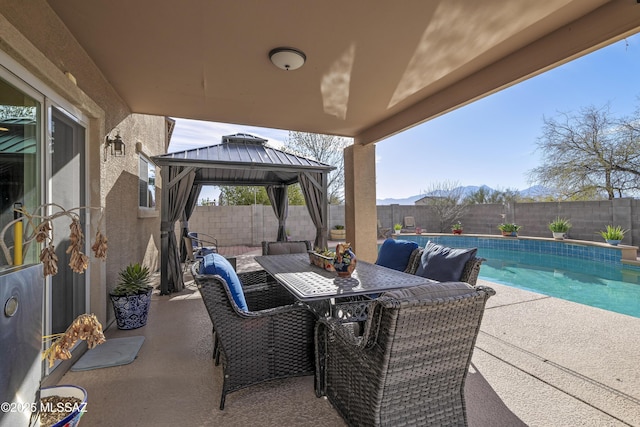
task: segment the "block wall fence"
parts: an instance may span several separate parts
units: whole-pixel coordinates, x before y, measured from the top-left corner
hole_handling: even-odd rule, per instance
[[[628,231],[622,243],[629,245],[640,246],[640,200],[624,198],[609,201],[567,202],[549,202],[471,205],[461,219],[465,233],[499,235],[498,224],[505,222],[514,222],[522,226],[520,235],[536,237],[551,237],[547,224],[558,216],[569,219],[573,226],[568,234],[573,239],[601,242],[602,238],[596,233],[608,225],[619,226]],[[206,233],[217,237],[220,246],[246,245],[259,246],[263,240],[276,240],[277,221],[271,206],[252,205],[248,206],[197,206],[189,222],[189,230]],[[414,216],[417,225],[427,232],[450,232],[450,230],[440,230],[438,218],[429,206],[411,205],[377,205],[377,216],[383,226],[391,228],[395,223],[402,223],[405,216]],[[289,206],[287,228],[291,240],[314,240],[315,229],[305,206]],[[344,205],[329,205],[329,229],[338,224],[344,224]]]

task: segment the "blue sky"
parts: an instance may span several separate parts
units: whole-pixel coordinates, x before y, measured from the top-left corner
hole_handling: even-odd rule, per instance
[[[543,117],[556,117],[559,112],[577,112],[583,107],[592,106],[601,107],[609,103],[611,112],[616,116],[631,115],[640,105],[640,34],[628,38],[435,119],[377,143],[376,148],[377,199],[403,198],[421,194],[436,182],[456,182],[462,185],[487,185],[495,189],[524,189],[536,184],[528,181],[528,172],[540,164],[540,156],[536,149],[537,138],[541,135]],[[222,136],[242,132],[266,138],[276,146],[287,138],[287,131],[229,124],[177,119],[169,152],[219,143]],[[209,190],[200,197],[217,198],[217,192]]]

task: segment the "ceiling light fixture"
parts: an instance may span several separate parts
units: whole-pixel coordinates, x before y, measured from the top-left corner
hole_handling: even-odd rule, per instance
[[[302,52],[296,49],[290,48],[280,47],[271,50],[269,53],[269,57],[272,63],[279,68],[285,70],[295,70],[301,67],[306,62],[306,55]]]

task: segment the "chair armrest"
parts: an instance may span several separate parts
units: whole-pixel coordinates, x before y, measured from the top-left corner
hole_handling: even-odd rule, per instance
[[[482,258],[474,257],[467,262],[464,267],[463,272],[461,276],[460,281],[465,282],[471,285],[471,286],[475,286],[479,273],[481,265],[486,259]]]

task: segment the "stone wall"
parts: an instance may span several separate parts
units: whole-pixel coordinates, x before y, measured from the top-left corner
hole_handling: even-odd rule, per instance
[[[558,216],[569,219],[573,226],[569,233],[570,238],[591,241],[603,241],[597,233],[608,225],[619,225],[628,231],[622,244],[640,246],[640,200],[632,199],[617,199],[610,201],[522,203],[508,204],[487,204],[470,206],[461,220],[466,234],[499,234],[497,227],[501,222],[514,222],[522,226],[521,235],[550,238],[551,234],[547,227],[548,223]],[[203,232],[216,236],[220,246],[243,245],[259,246],[262,240],[276,240],[277,222],[271,206],[198,206],[189,222],[189,230]],[[408,205],[386,205],[377,207],[377,215],[383,227],[391,227],[396,223],[403,223],[404,216],[414,216],[417,225],[427,232],[440,232],[439,221],[430,206]],[[290,206],[287,229],[292,240],[314,240],[315,230],[305,206]],[[344,224],[344,205],[329,205],[329,229],[338,224]]]

